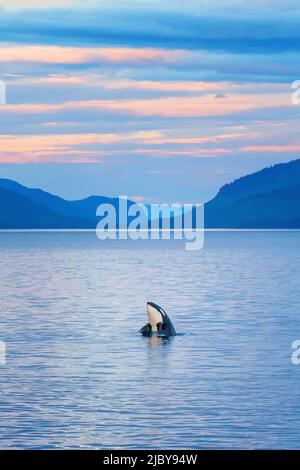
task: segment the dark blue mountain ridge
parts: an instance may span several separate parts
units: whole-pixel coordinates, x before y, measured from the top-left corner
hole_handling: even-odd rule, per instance
[[[34,188],[29,188],[12,180],[6,179],[0,179],[0,187],[11,191],[51,210],[60,215],[70,217],[79,217],[84,219],[93,220],[95,219],[96,209],[101,203],[111,203],[115,206],[118,202],[118,198],[110,198],[102,196],[91,196],[85,199],[70,201],[42,190]]]
[[[215,198],[208,202],[205,207],[205,227],[210,228],[267,228],[271,229],[280,228],[300,228],[300,159],[282,164],[278,164],[247,176],[241,178],[233,182],[222,187]]]
[[[44,229],[67,228],[72,228],[77,227],[84,228],[88,228],[89,226],[86,220],[81,220],[75,217],[65,217],[42,205],[15,192],[0,187],[0,229]]]
[[[205,228],[300,228],[300,159],[287,163],[275,165],[237,180],[222,187],[216,196],[205,205]],[[99,220],[96,216],[96,210],[99,204],[109,203],[115,206],[117,214],[119,207],[119,198],[110,198],[103,196],[93,196],[80,200],[69,201],[39,189],[30,188],[8,179],[0,179],[0,229],[80,229],[95,228]],[[134,201],[128,201],[128,208],[132,205]]]
[[[83,229],[94,228],[99,220],[96,216],[96,210],[99,204],[106,203],[112,203],[118,211],[118,199],[99,196],[92,196],[82,200],[74,201],[69,201],[39,189],[29,188],[9,179],[0,179],[0,228],[4,229],[7,228],[20,229],[24,228],[41,229],[53,228],[62,229],[67,228],[72,229],[79,228]],[[130,200],[129,204],[133,204]]]
[[[91,196],[85,199],[70,201],[54,195],[40,189],[30,188],[8,179],[0,179],[0,228],[5,229],[20,229],[24,228],[29,229],[53,228],[60,229],[94,229],[101,218],[96,216],[96,210],[99,205],[108,203],[115,207],[117,216],[119,212],[119,198],[111,198],[103,196]],[[135,202],[128,199],[127,204],[127,210]],[[171,217],[170,225],[173,227],[175,218]],[[41,211],[44,207],[45,212],[42,217]],[[134,217],[128,217],[129,224]],[[162,226],[162,218],[159,219],[160,226]],[[18,196],[13,199],[12,195]],[[150,226],[150,219],[147,224]],[[10,198],[7,197],[10,192]]]

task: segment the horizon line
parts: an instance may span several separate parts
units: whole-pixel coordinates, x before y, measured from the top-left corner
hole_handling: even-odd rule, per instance
[[[217,228],[187,229],[181,228],[183,229],[138,229],[140,230],[132,229],[110,229],[106,230],[102,229],[101,230],[97,229],[0,229],[0,233],[54,233],[70,233],[75,232],[79,233],[108,232],[146,232],[176,232],[180,231],[201,232],[300,232],[300,228],[296,229],[283,228],[273,229],[250,229]]]

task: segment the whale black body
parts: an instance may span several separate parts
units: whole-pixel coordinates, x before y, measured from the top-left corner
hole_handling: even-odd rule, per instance
[[[147,302],[147,310],[149,322],[140,330],[143,336],[160,336],[164,337],[175,336],[176,332],[174,327],[170,319],[166,313],[161,307],[156,304],[152,302]]]

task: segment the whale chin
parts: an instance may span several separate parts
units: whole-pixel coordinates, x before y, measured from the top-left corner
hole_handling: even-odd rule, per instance
[[[147,302],[147,311],[149,323],[151,326],[153,332],[158,331],[158,325],[162,324],[163,323],[164,311],[157,305],[151,302]]]

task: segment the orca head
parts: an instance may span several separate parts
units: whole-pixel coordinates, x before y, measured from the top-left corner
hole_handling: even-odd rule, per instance
[[[157,332],[158,330],[158,325],[159,325],[163,324],[166,317],[167,317],[166,313],[161,307],[156,304],[152,302],[148,302],[147,305],[147,311],[148,315],[149,323],[151,326],[153,332]]]

